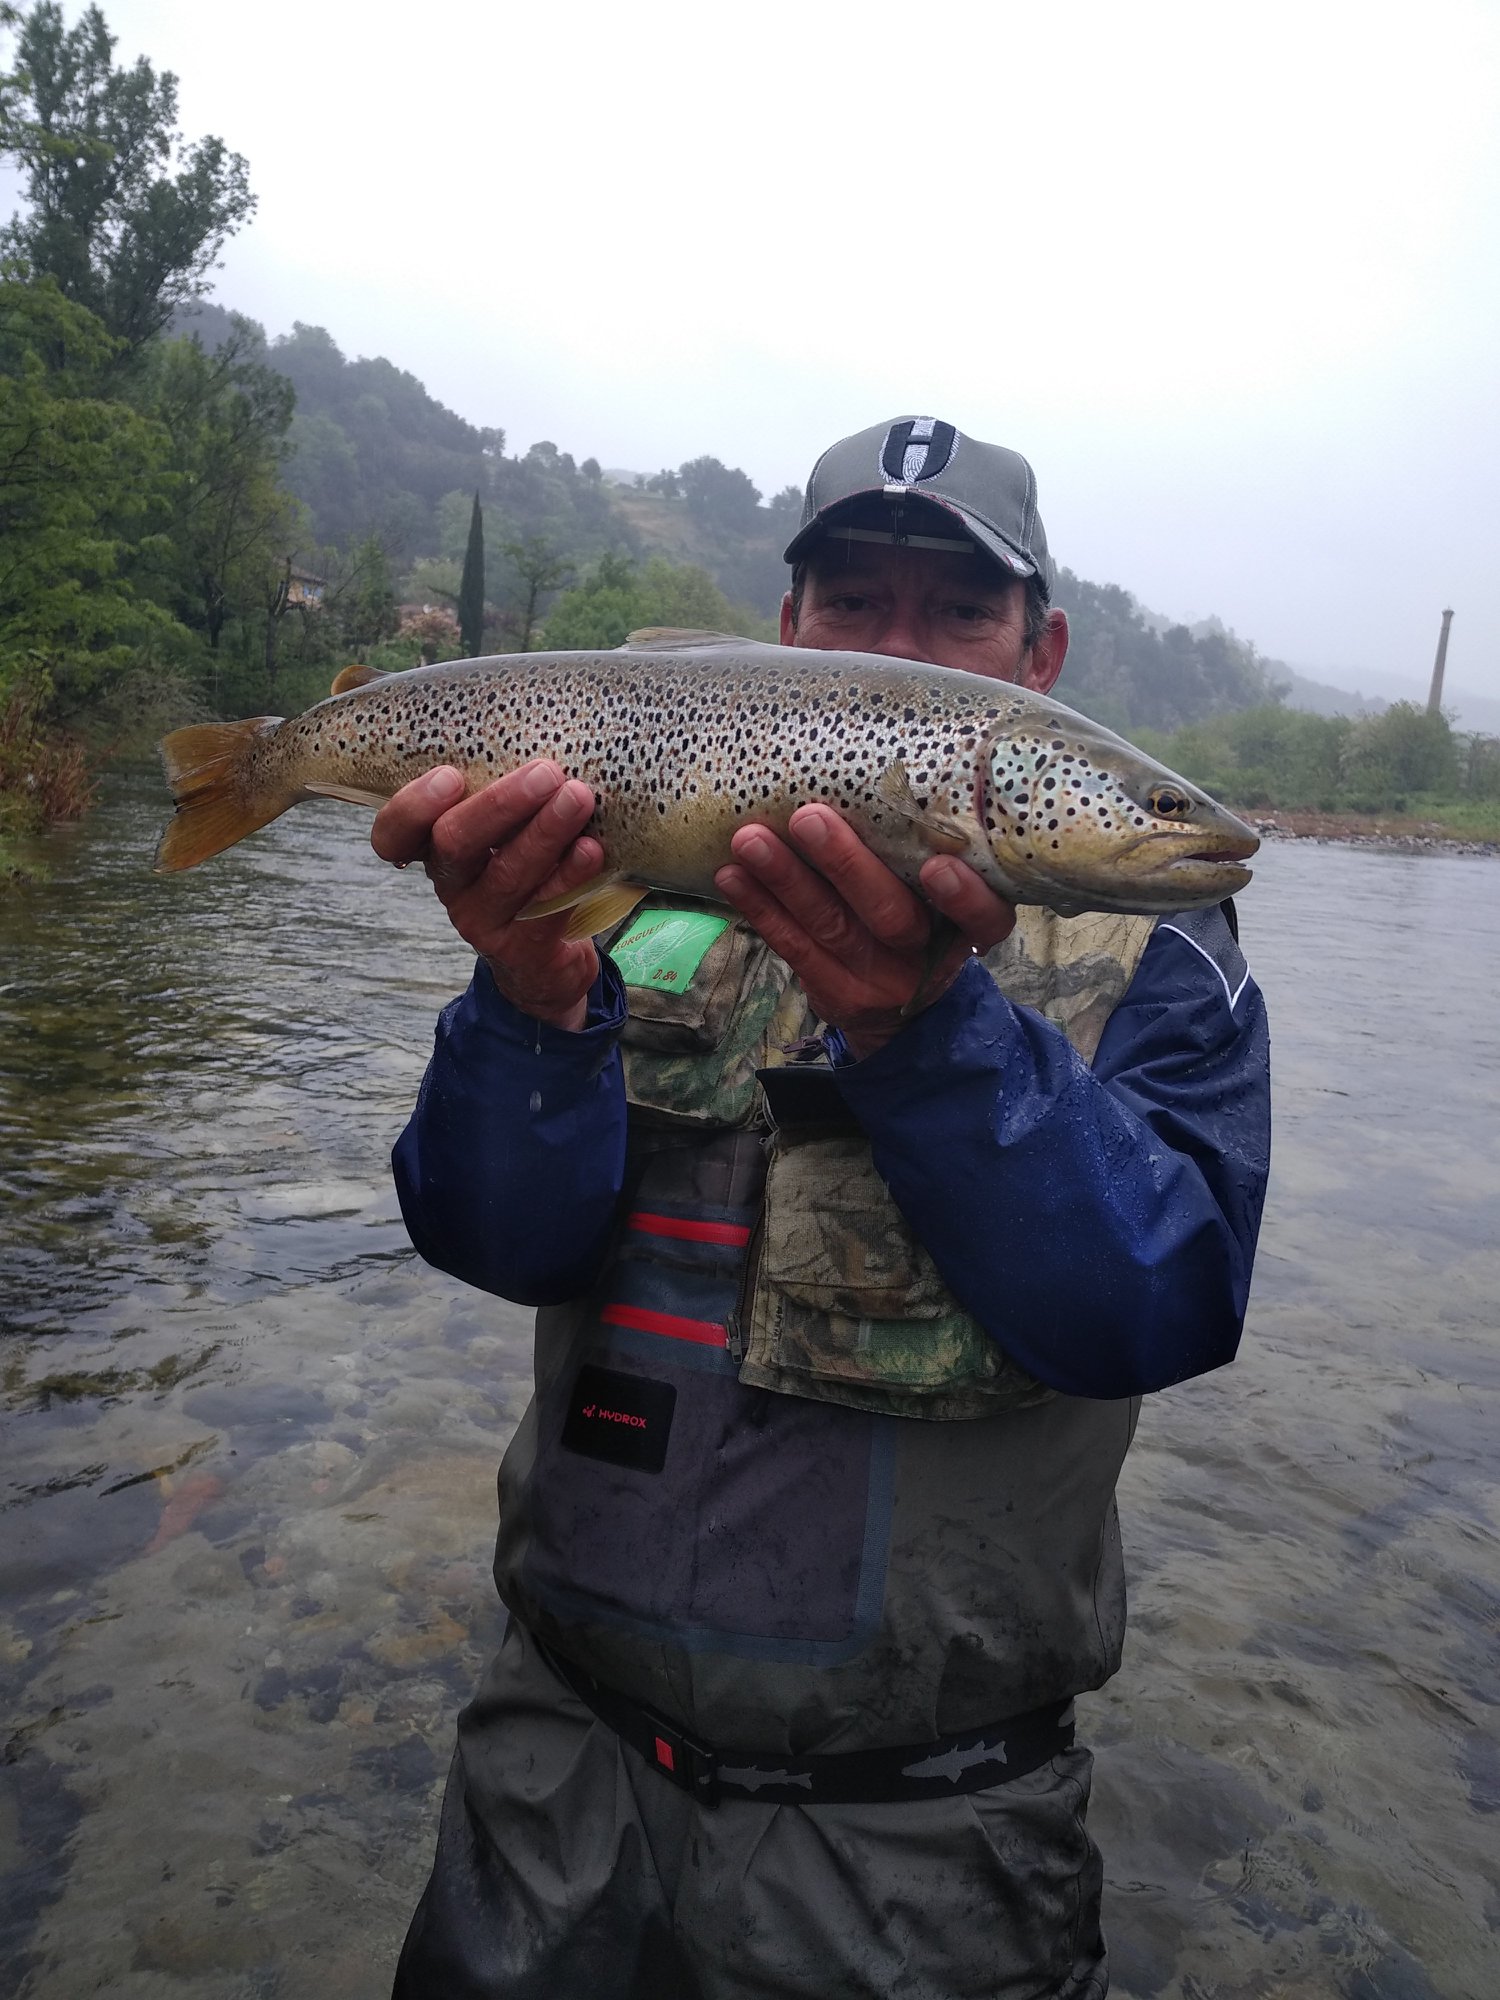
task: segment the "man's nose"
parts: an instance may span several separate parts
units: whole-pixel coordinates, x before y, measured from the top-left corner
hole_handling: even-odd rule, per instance
[[[889,613],[879,626],[874,640],[867,649],[872,653],[879,656],[921,661],[925,657],[922,647],[922,635],[917,617],[909,611],[902,610]]]

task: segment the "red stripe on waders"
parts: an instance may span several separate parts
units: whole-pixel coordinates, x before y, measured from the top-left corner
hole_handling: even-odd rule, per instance
[[[658,1334],[699,1344],[723,1347],[726,1341],[726,1330],[723,1324],[676,1316],[617,1302],[606,1305],[599,1315],[604,1323]]]
[[[736,1247],[748,1245],[751,1231],[747,1226],[708,1221],[684,1219],[646,1212],[635,1212],[627,1216],[626,1226],[633,1230],[664,1237]]]

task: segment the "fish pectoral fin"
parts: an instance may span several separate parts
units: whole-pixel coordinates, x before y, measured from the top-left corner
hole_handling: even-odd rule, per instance
[[[674,651],[720,644],[745,645],[749,643],[742,636],[709,629],[669,628],[639,628],[628,634],[622,649],[650,651]]]
[[[390,795],[330,782],[319,781],[306,783],[303,788],[306,794],[330,798],[378,809],[387,803]]]
[[[520,920],[531,920],[571,911],[572,915],[563,934],[568,941],[579,941],[593,937],[623,921],[648,893],[647,885],[618,876],[600,876],[572,891],[531,904],[519,913]]]
[[[969,847],[969,835],[952,817],[922,806],[913,793],[904,763],[899,758],[887,766],[877,783],[877,793],[885,804],[908,819],[932,848],[939,853],[961,853]]]
[[[330,696],[337,696],[366,686],[373,682],[388,677],[384,670],[358,663],[352,663],[343,668],[335,677],[330,687]]]

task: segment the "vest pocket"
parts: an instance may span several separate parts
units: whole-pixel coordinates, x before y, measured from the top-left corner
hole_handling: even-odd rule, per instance
[[[997,1414],[997,1410],[1045,1400],[1053,1394],[1012,1362],[954,1297],[896,1205],[875,1168],[868,1141],[859,1133],[786,1134],[776,1133],[769,1167],[760,1255],[743,1318],[742,1383],[886,1413],[948,1420]]]

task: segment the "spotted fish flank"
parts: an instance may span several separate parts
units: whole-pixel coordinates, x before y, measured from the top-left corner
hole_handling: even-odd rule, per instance
[[[798,805],[816,801],[835,807],[903,879],[913,884],[933,854],[954,854],[1009,900],[1059,911],[1163,912],[1205,906],[1245,886],[1255,834],[1197,789],[1085,717],[1026,689],[952,670],[869,655],[776,647],[714,634],[649,632],[615,652],[496,656],[375,677],[347,669],[333,696],[298,717],[192,727],[166,738],[162,752],[179,811],[158,848],[158,869],[188,868],[313,795],[378,805],[411,779],[442,763],[458,767],[470,789],[543,755],[593,787],[609,875],[531,914],[577,905],[569,934],[591,935],[623,917],[649,886],[714,899],[713,874],[729,857],[732,833],[752,818],[782,831]]]

